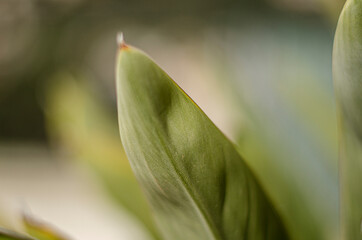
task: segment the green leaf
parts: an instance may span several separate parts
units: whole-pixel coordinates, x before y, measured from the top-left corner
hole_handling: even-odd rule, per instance
[[[253,175],[231,143],[187,95],[174,83],[170,77],[142,52],[132,47],[127,46],[122,43],[118,57],[117,68],[117,87],[119,124],[121,137],[125,150],[138,179],[145,191],[153,209],[160,229],[165,239],[198,239],[250,239],[254,240],[265,239],[287,239],[282,223]]]
[[[362,239],[362,0],[347,0],[339,20],[336,32],[335,39],[333,57],[333,67],[334,79],[337,97],[339,120],[340,144],[340,148],[341,210],[342,239]]]
[[[22,234],[18,233],[8,230],[1,228],[0,229],[0,240],[35,240],[35,239]]]
[[[38,239],[39,240],[68,240],[71,239],[67,237],[57,229],[54,227],[41,221],[34,219],[34,218],[24,214],[23,219],[23,223],[26,231],[32,236]]]
[[[86,165],[92,168],[118,204],[128,211],[138,219],[153,236],[154,239],[159,239],[159,234],[156,229],[148,204],[131,169],[119,138],[116,114],[113,116],[103,103],[98,99],[96,94],[82,77],[72,75],[68,73],[61,73],[52,79],[53,84],[47,88],[47,103],[46,108],[48,127],[49,132],[53,140],[57,141]]]

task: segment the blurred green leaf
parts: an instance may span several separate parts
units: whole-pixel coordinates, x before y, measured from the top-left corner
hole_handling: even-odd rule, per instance
[[[337,97],[339,120],[340,144],[340,154],[341,206],[342,239],[362,239],[362,0],[347,0],[339,20],[336,32],[335,39],[333,57],[333,67],[334,79]]]
[[[53,82],[54,84],[47,89],[47,103],[46,110],[48,121],[48,129],[54,140],[57,140],[61,145],[75,154],[77,159],[82,160],[86,165],[90,165],[101,179],[108,190],[118,203],[136,217],[149,231],[153,235],[154,239],[159,239],[158,233],[155,228],[148,205],[136,179],[130,167],[119,138],[116,115],[112,118],[110,113],[97,97],[97,96],[81,77],[76,78],[69,74],[62,73],[56,76]]]
[[[32,236],[39,240],[69,240],[69,238],[67,237],[58,230],[48,224],[45,223],[35,219],[34,218],[24,214],[23,219],[23,223],[26,231]]]
[[[0,229],[0,240],[37,240],[35,239],[25,235],[21,234],[8,230],[1,228]]]
[[[227,86],[227,79],[231,82],[231,90],[236,98],[232,104],[236,106],[234,113],[240,120],[235,132],[239,132],[238,141],[238,149],[256,175],[280,214],[293,240],[337,240],[339,235],[339,211],[338,166],[337,123],[335,111],[333,85],[329,63],[332,45],[331,37],[329,33],[317,26],[316,22],[284,21],[276,21],[269,17],[262,21],[257,20],[245,22],[245,26],[228,30],[230,36],[221,45],[226,48],[226,58],[210,58],[223,67],[219,70],[221,86]]]
[[[122,46],[119,54],[116,68],[117,78],[118,112],[121,137],[128,157],[139,181],[143,187],[153,208],[161,231],[165,239],[250,239],[254,240],[263,239],[287,239],[283,226],[273,208],[251,172],[235,149],[233,145],[216,127],[188,96],[175,84],[170,77],[142,52],[132,47]]]

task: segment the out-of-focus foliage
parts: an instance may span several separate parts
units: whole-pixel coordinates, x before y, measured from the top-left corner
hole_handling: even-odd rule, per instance
[[[341,206],[341,217],[342,239],[355,240],[362,238],[362,0],[347,0],[339,20],[335,38],[333,61],[333,69],[337,99],[339,119],[340,155],[340,165]]]
[[[279,217],[270,203],[251,172],[237,152],[235,148],[198,107],[157,65],[142,52],[132,47],[122,45],[120,50],[116,67],[117,71],[117,83],[118,111],[121,138],[134,171],[145,191],[152,206],[161,231],[165,239],[261,239],[288,239]]]
[[[1,228],[0,229],[0,240],[37,240],[28,236],[11,231]]]
[[[230,17],[244,15],[244,12],[255,14],[259,11],[265,13],[274,12],[278,15],[287,13],[313,19],[317,16],[323,16],[324,6],[338,10],[341,0],[246,0],[241,1],[233,0],[221,0],[173,1],[172,5],[163,0],[150,2],[146,0],[136,1],[113,0],[97,1],[71,0],[41,1],[31,0],[24,2],[20,0],[1,0],[0,5],[0,110],[0,140],[24,141],[46,141],[45,122],[44,116],[38,100],[38,88],[48,80],[50,75],[62,70],[65,66],[77,69],[89,68],[89,57],[94,49],[94,45],[101,41],[104,46],[109,45],[109,40],[104,41],[104,36],[113,35],[120,29],[132,35],[133,39],[140,39],[146,34],[144,29],[170,37],[171,41],[177,41],[180,35],[192,35],[217,27],[224,27],[225,20]],[[22,115],[13,109],[23,108],[27,115],[27,121],[22,121]],[[109,60],[105,52],[101,50],[101,56]],[[96,69],[92,74],[99,78],[100,74]],[[312,9],[303,10],[306,5],[313,5]],[[107,71],[103,65],[98,68]],[[222,28],[218,34],[222,37]],[[327,4],[317,4],[322,1]],[[324,21],[318,18],[317,21]]]
[[[7,219],[6,214],[3,212],[5,212],[3,208],[4,207],[0,207],[0,227],[10,228],[10,224],[8,220]]]
[[[158,235],[153,225],[148,208],[133,177],[118,138],[115,117],[105,109],[107,104],[99,103],[98,92],[114,93],[113,88],[106,89],[104,82],[113,82],[112,70],[107,69],[113,67],[112,45],[115,32],[121,29],[131,35],[138,45],[150,38],[157,42],[159,34],[169,41],[184,42],[180,36],[199,37],[205,46],[205,52],[211,52],[211,59],[221,59],[212,44],[214,38],[222,43],[223,64],[218,64],[216,68],[222,72],[223,87],[228,85],[227,79],[235,79],[231,86],[241,98],[233,104],[241,107],[238,143],[240,151],[251,168],[256,174],[287,226],[293,239],[335,239],[338,235],[338,190],[336,125],[333,90],[329,75],[330,53],[325,50],[331,48],[331,32],[343,0],[243,0],[184,1],[171,4],[161,1],[151,2],[146,0],[125,2],[116,0],[96,1],[74,0],[39,1],[3,0],[0,5],[0,141],[46,141],[44,112],[40,106],[39,89],[54,79],[48,77],[65,69],[86,70],[90,78],[77,81],[67,74],[57,75],[57,84],[50,88],[45,103],[48,114],[48,130],[58,144],[75,153],[76,158],[91,166],[118,201],[136,215],[157,239]],[[97,88],[89,89],[89,79],[97,80]],[[325,16],[332,21],[324,23]],[[58,109],[64,101],[66,107]],[[114,101],[111,95],[107,100]]]
[[[27,215],[23,215],[23,223],[25,230],[30,236],[13,231],[11,231],[6,229],[0,228],[0,240],[70,240],[70,238],[65,236],[65,235],[58,230],[46,223],[38,220],[34,218]]]
[[[344,1],[345,0],[332,0],[334,1],[326,0],[267,0],[269,3],[279,8],[291,11],[301,12],[318,13],[323,14],[333,22],[337,19],[343,5]]]
[[[337,135],[333,88],[330,61],[332,45],[332,35],[323,29],[322,25],[312,25],[306,21],[290,19],[288,23],[281,17],[277,20],[267,19],[232,26],[227,33],[227,39],[223,43],[227,55],[219,62],[215,61],[214,65],[223,64],[221,79],[224,85],[225,79],[231,80],[231,88],[237,96],[234,106],[239,106],[239,112],[235,111],[240,117],[238,144],[240,152],[258,177],[273,201],[291,232],[293,239],[337,239],[339,229],[338,204]],[[241,34],[248,30],[250,34]]]
[[[100,178],[106,187],[119,204],[120,204],[138,219],[149,231],[155,239],[158,239],[158,234],[154,227],[150,211],[138,184],[132,172],[120,141],[117,126],[116,117],[107,111],[106,105],[102,105],[100,100],[91,88],[81,76],[77,81],[71,74],[62,73],[57,75],[47,90],[47,104],[46,109],[49,131],[53,139],[67,150],[74,154],[75,158],[81,160],[92,168]]]
[[[58,230],[48,224],[47,224],[27,215],[23,215],[23,222],[26,232],[37,239],[38,240],[69,240],[69,238],[67,237],[62,233]]]

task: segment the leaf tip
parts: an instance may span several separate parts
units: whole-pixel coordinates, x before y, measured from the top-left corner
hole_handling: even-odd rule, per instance
[[[125,42],[124,40],[124,36],[123,32],[119,32],[117,35],[117,43],[120,49],[120,50],[125,49],[129,48],[128,47]]]

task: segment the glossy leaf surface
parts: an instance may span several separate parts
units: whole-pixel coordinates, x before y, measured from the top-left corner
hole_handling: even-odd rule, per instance
[[[117,74],[117,88],[120,134],[128,157],[139,181],[143,187],[152,206],[160,229],[165,239],[250,239],[254,240],[265,239],[287,239],[281,221],[251,172],[232,144],[185,93],[176,85],[170,77],[142,52],[134,48],[122,45],[119,54],[116,68]]]

